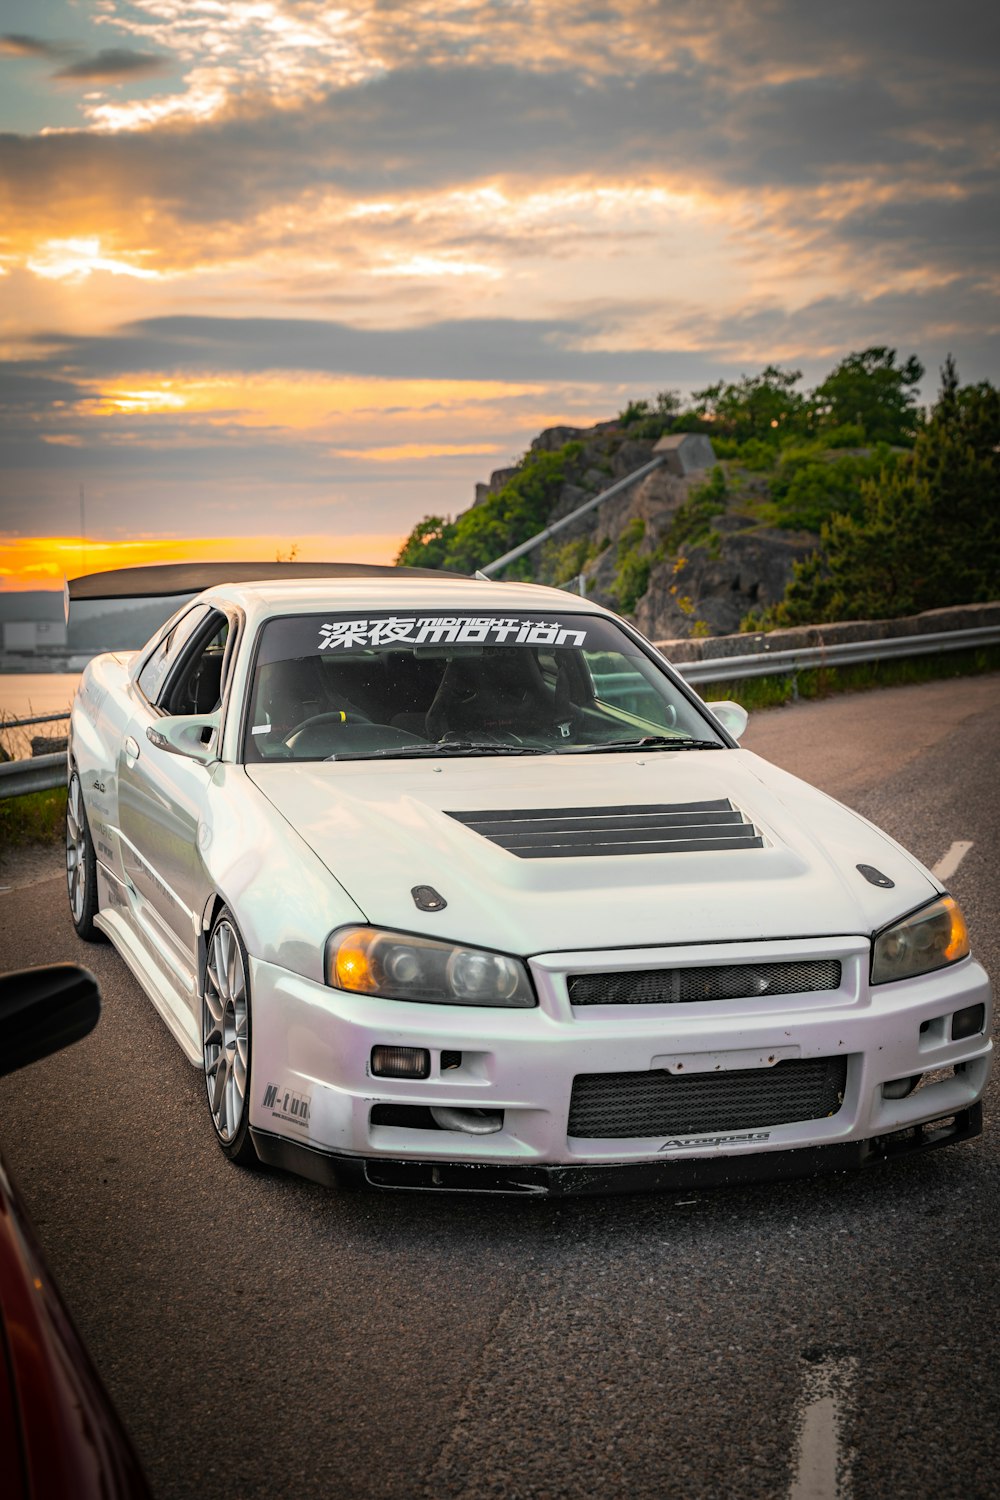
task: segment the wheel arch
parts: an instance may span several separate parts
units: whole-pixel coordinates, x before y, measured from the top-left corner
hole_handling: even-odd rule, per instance
[[[227,908],[232,912],[229,902],[216,890],[207,900],[203,913],[198,938],[198,973],[199,995],[203,997],[206,977],[208,950],[208,938],[221,911]],[[238,927],[234,916],[234,924]]]

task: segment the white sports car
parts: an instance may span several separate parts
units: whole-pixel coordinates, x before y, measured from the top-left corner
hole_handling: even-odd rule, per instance
[[[86,667],[72,711],[66,864],[73,921],[81,938],[110,937],[206,1084],[210,1118],[222,1149],[238,1164],[273,1163],[327,1183],[348,1169],[378,1187],[562,1193],[677,1186],[840,1169],[976,1136],[992,1057],[990,981],[971,956],[963,917],[938,880],[895,842],[843,806],[738,746],[747,715],[735,704],[706,705],[638,632],[602,608],[555,589],[391,568],[236,564],[97,575],[70,584],[71,600],[171,594],[184,602],[141,651],[104,653]]]

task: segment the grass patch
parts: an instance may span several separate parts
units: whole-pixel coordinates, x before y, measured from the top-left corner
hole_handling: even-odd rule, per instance
[[[1000,645],[924,656],[811,669],[768,677],[705,684],[705,702],[733,699],[751,712],[781,706],[791,701],[826,698],[838,693],[857,692],[898,685],[913,684],[1000,671]]]
[[[0,800],[0,850],[36,843],[56,844],[63,842],[67,792],[64,787],[52,789]]]

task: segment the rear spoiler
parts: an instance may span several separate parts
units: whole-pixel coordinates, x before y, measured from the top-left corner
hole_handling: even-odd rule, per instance
[[[387,576],[456,577],[461,575],[429,569],[355,563],[316,562],[236,562],[221,562],[163,564],[104,571],[67,580],[64,590],[65,615],[68,623],[70,604],[83,600],[142,599],[195,594],[223,584],[322,578],[339,579]]]

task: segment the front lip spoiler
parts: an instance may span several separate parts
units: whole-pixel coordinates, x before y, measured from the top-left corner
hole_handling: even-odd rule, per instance
[[[925,1152],[974,1138],[982,1132],[982,1103],[978,1102],[948,1116],[872,1139],[796,1149],[603,1165],[527,1165],[370,1158],[324,1151],[288,1138],[250,1129],[259,1160],[329,1186],[345,1185],[344,1178],[387,1190],[481,1193],[527,1196],[569,1196],[681,1190],[854,1171],[895,1157]]]

